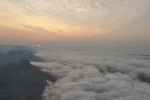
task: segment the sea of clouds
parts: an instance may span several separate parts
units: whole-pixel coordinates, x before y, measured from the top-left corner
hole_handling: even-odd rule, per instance
[[[37,62],[33,62],[31,63],[37,65],[42,68],[43,71],[52,73],[54,75],[58,77],[58,80],[54,83],[49,82],[47,87],[45,89],[43,95],[43,100],[150,100],[150,63],[149,59],[146,59],[142,57],[138,57],[138,55],[125,55],[121,56],[115,55],[108,56],[102,55],[97,52],[93,52],[71,51],[48,51],[44,50],[46,51],[41,51],[37,54],[45,59],[45,62],[41,63]]]

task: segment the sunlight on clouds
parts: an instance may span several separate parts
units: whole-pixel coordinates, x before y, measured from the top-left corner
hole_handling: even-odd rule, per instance
[[[4,26],[32,31],[32,30],[23,26],[40,27],[47,31],[51,32],[55,32],[57,36],[72,37],[88,37],[99,34],[103,34],[132,22],[141,16],[142,16],[146,8],[147,2],[149,1],[145,0],[136,0],[136,2],[132,0],[91,0],[79,0],[81,1],[75,0],[7,0],[3,1],[0,1],[0,15],[1,17],[0,22],[1,20],[0,26]],[[42,32],[41,35],[43,34]]]
[[[27,1],[22,0],[24,8],[25,9],[33,13],[33,14],[40,15],[44,16],[49,17],[53,16],[58,19],[68,21],[71,23],[76,24],[97,25],[101,27],[108,27],[109,25],[109,28],[114,27],[111,25],[118,25],[126,23],[131,21],[140,16],[144,11],[147,3],[145,2],[148,0],[136,0],[136,2],[132,0],[123,0],[125,1],[117,0],[92,0],[94,1],[88,0],[80,0],[82,1],[74,0],[25,0]]]

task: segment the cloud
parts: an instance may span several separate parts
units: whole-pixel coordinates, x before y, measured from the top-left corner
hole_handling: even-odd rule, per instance
[[[142,28],[141,30],[141,24],[139,30],[141,31],[134,31],[132,27],[131,29],[126,28],[123,32],[121,27],[138,20],[137,19],[143,17],[141,16],[146,16],[145,11],[149,9],[148,8],[149,4],[148,5],[149,0],[135,0],[137,1],[129,0],[91,0],[79,0],[81,1],[75,0],[8,0],[2,1],[0,1],[0,17],[1,17],[0,21],[1,21],[0,25],[3,26],[7,26],[15,28],[22,29],[19,27],[26,27],[21,25],[25,25],[30,27],[27,28],[38,33],[42,32],[51,33],[57,32],[57,36],[59,36],[54,39],[57,40],[72,40],[70,41],[77,40],[88,40],[90,36],[91,41],[101,42],[105,41],[109,43],[115,42],[118,40],[122,42],[126,41],[130,39],[130,43],[131,42],[136,39],[136,41],[140,41],[141,39],[141,35],[138,35],[144,30],[145,34],[149,31],[148,28]],[[131,38],[131,34],[135,35],[133,33],[139,34]],[[119,29],[120,27],[120,31],[114,31],[114,29]],[[146,38],[143,34],[143,39],[147,38],[147,36]],[[44,38],[48,37],[46,36],[46,34]],[[135,26],[136,28],[137,30],[137,26]],[[121,36],[124,35],[126,36]],[[122,39],[120,38],[123,37]]]
[[[149,100],[150,98],[150,93],[149,80],[148,82],[150,76],[149,71],[150,73],[149,61],[148,61],[141,59],[131,57],[121,56],[111,56],[111,57],[98,55],[98,54],[95,55],[90,53],[86,53],[71,51],[54,51],[50,50],[52,51],[42,51],[37,55],[47,58],[47,62],[41,63],[37,63],[33,62],[33,64],[35,64],[41,67],[44,71],[52,73],[58,77],[59,77],[58,81],[53,84],[51,83],[47,86],[43,94],[43,100]]]
[[[109,0],[93,0],[91,3],[91,0],[84,0],[80,1],[74,0],[51,0],[52,1],[46,0],[31,0],[26,0],[24,6],[26,6],[28,10],[32,10],[35,14],[44,14],[48,16],[52,15],[56,17],[65,19],[66,21],[67,19],[74,23],[101,25],[99,26],[103,27],[103,25],[106,25],[106,27],[110,25],[113,27],[112,25],[124,24],[128,22],[130,22],[143,14],[147,3],[147,0],[137,0],[136,2],[132,0],[126,0],[122,1],[118,0],[113,1]]]
[[[91,0],[80,0],[82,1],[74,0],[23,0],[19,1],[17,0],[11,1],[13,0],[7,0],[7,2],[5,6],[9,12],[12,12],[12,14],[22,17],[22,16],[33,15],[44,16],[48,18],[53,17],[57,18],[59,20],[68,21],[71,23],[76,24],[91,25],[108,28],[113,28],[115,24],[116,27],[115,28],[121,25],[124,25],[131,22],[136,19],[143,15],[145,11],[149,1],[147,0],[135,0],[137,1],[129,0],[122,0],[124,1],[118,0]],[[4,1],[1,1],[1,4],[4,4]],[[14,9],[9,9],[12,8]]]
[[[56,33],[55,32],[51,32],[41,27],[35,27],[24,25],[23,24],[24,27],[37,33],[43,34],[47,34],[56,35]]]
[[[9,27],[0,26],[0,33],[1,31],[0,38],[1,42],[3,42],[7,44],[11,43],[12,45],[12,43],[15,44],[28,44],[28,43],[32,44],[33,42],[34,45],[34,42],[45,41],[49,41],[56,37],[56,33],[55,32],[51,32],[44,29],[40,27],[34,27],[26,26],[22,25],[25,26],[21,29],[17,28],[13,28]],[[32,43],[30,43],[31,41]]]

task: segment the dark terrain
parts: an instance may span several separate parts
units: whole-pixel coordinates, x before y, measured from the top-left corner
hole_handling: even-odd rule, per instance
[[[6,64],[10,62],[17,62],[23,59],[26,59],[30,61],[40,61],[40,58],[34,55],[34,53],[28,50],[12,50],[14,51],[9,51],[9,52],[5,54],[0,52],[0,65],[2,65]]]
[[[18,50],[16,51],[11,51],[5,54],[1,53],[0,54],[0,100],[41,100],[42,98],[42,96],[41,96],[46,85],[47,85],[46,81],[48,80],[52,82],[55,82],[57,78],[52,75],[41,71],[41,69],[33,65],[31,65],[29,61],[40,61],[40,59],[31,52],[26,50]]]

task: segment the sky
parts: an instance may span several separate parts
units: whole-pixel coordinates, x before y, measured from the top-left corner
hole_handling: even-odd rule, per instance
[[[133,49],[141,48],[145,48],[144,51],[150,51],[150,44],[149,46],[150,39],[150,12],[149,10],[150,0],[0,0],[0,40],[1,44],[10,44],[43,45],[58,45],[63,47],[65,45],[69,46],[73,46],[84,47],[82,46],[93,48],[99,47],[100,48],[108,47],[115,48],[122,48],[127,46],[127,48],[134,47]]]

